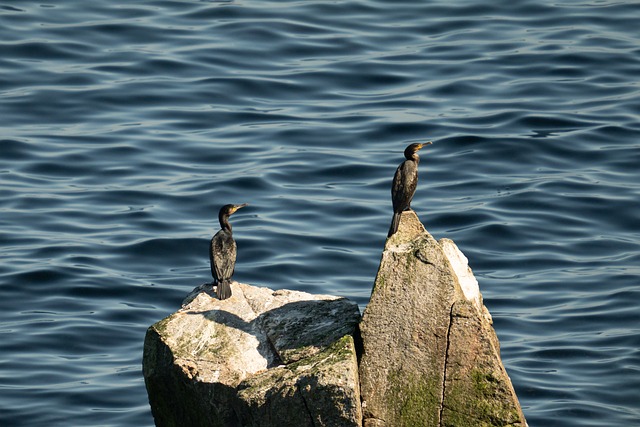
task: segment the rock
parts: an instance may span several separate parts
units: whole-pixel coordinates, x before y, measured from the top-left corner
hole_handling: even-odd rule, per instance
[[[199,287],[186,299],[181,309],[148,329],[144,344],[143,371],[156,426],[359,426],[362,418],[359,394],[358,370],[353,335],[360,316],[357,305],[343,298],[292,291],[274,291],[233,282],[232,287],[233,297],[222,301],[216,299],[209,285]]]
[[[232,283],[233,297],[223,301],[216,299],[209,284],[196,288],[185,300],[180,310],[150,327],[145,338],[143,371],[156,426],[275,426],[454,427],[527,426],[509,378],[500,359],[499,343],[476,280],[465,257],[452,240],[443,239],[438,242],[426,231],[413,211],[402,214],[398,232],[387,240],[369,304],[360,323],[360,335],[355,332],[361,316],[356,305],[343,298],[290,291],[277,291],[236,283]],[[361,339],[360,367],[354,342],[354,334]]]
[[[403,212],[398,232],[387,240],[369,304],[366,308],[360,326],[364,350],[360,365],[361,395],[365,427],[442,426],[526,426],[526,422],[510,380],[501,362],[498,341],[475,279],[464,256],[451,240],[444,239],[438,242],[426,231],[413,211]]]

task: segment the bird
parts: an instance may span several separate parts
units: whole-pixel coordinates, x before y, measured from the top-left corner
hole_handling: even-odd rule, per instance
[[[214,281],[217,286],[216,292],[218,299],[223,300],[231,297],[231,289],[230,285],[232,276],[234,272],[237,252],[237,246],[232,234],[232,227],[229,221],[229,217],[239,209],[248,205],[247,203],[238,205],[230,204],[225,205],[220,209],[218,217],[221,228],[211,239],[209,252],[210,258],[211,271]]]
[[[418,179],[418,166],[420,159],[418,155],[418,151],[427,145],[433,144],[429,141],[424,143],[413,143],[406,147],[404,154],[406,160],[397,167],[393,180],[391,190],[393,209],[393,219],[387,237],[390,237],[397,232],[402,212],[409,209],[413,197],[416,190]]]

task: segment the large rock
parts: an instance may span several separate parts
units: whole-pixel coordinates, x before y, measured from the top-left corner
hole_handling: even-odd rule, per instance
[[[343,298],[292,291],[279,291],[232,283],[233,297],[222,301],[216,299],[207,284],[198,288],[185,300],[182,309],[148,328],[144,346],[143,371],[156,426],[264,426],[361,426],[362,417],[359,394],[358,370],[353,335],[360,316],[357,305]]]
[[[438,242],[426,231],[413,211],[403,212],[398,232],[387,240],[369,304],[366,308],[360,326],[364,350],[360,365],[361,395],[365,427],[444,426],[525,426],[526,422],[509,378],[501,362],[498,342],[488,311],[483,305],[477,282],[467,264],[467,260],[451,240],[445,239]]]

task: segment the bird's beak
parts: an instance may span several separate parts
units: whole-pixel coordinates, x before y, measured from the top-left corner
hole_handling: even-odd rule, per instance
[[[235,205],[234,208],[233,212],[236,212],[238,209],[248,206],[248,203],[243,203],[245,204]]]
[[[433,144],[433,142],[431,141],[427,141],[429,142],[422,143],[420,147],[420,148],[424,148],[422,147]]]

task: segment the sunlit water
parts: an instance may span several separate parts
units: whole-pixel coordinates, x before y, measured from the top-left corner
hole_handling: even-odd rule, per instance
[[[605,1],[426,2],[422,1],[233,1],[41,2],[0,0],[0,378],[0,426],[152,426],[141,370],[142,345],[146,327],[177,309],[188,291],[209,279],[207,241],[217,229],[217,209],[225,203],[251,203],[231,218],[239,250],[235,279],[256,285],[342,295],[366,306],[391,217],[389,184],[406,144],[431,138],[435,144],[424,149],[414,208],[433,236],[452,238],[469,258],[500,337],[503,359],[531,426],[640,426],[640,230],[638,210],[640,194],[640,3]]]

